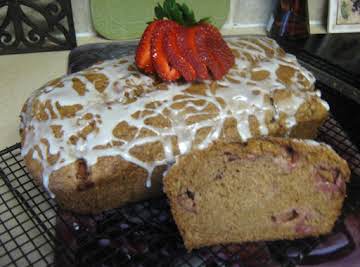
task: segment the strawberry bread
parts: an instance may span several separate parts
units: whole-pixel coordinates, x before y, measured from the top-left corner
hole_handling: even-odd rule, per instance
[[[161,82],[157,77],[143,74],[136,67],[133,56],[102,62],[82,71],[56,79],[35,92],[26,102],[21,113],[21,133],[22,152],[27,167],[37,183],[42,184],[57,200],[59,204],[65,208],[83,213],[94,213],[130,202],[161,194],[161,175],[175,160],[178,155],[186,154],[195,149],[204,149],[215,140],[244,141],[251,137],[264,136],[290,136],[300,138],[311,138],[315,136],[318,128],[328,116],[328,106],[314,87],[315,80],[312,74],[301,66],[294,56],[285,53],[274,40],[264,37],[227,38],[227,43],[235,59],[234,65],[221,80],[198,81],[192,83],[181,80],[174,83]]]
[[[217,142],[206,149],[195,151],[179,158],[164,178],[164,189],[170,201],[173,216],[188,250],[209,245],[261,240],[291,239],[312,236],[316,236],[330,232],[341,211],[343,201],[345,196],[346,184],[349,180],[350,172],[346,161],[341,159],[329,146],[311,141],[305,141],[277,138],[250,139],[245,143],[234,142],[230,143]]]
[[[207,18],[197,21],[192,11],[184,3],[180,4],[173,0],[165,0],[162,6],[159,2],[155,8],[156,18],[146,28],[134,55],[99,63],[85,70],[53,80],[35,92],[26,102],[22,109],[20,131],[23,155],[27,168],[38,184],[42,184],[62,207],[81,213],[94,213],[160,194],[162,176],[178,155],[186,154],[195,149],[204,149],[215,140],[244,141],[251,137],[268,135],[310,138],[315,136],[318,128],[327,117],[329,107],[320,97],[320,93],[313,88],[315,80],[312,74],[299,65],[295,57],[284,52],[275,41],[264,37],[229,38],[226,42],[216,28],[210,24]]]

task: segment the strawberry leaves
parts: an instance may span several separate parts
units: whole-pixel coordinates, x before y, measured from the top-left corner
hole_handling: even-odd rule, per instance
[[[162,19],[166,18],[170,20],[172,20],[180,24],[180,25],[187,26],[187,27],[195,25],[201,23],[209,22],[211,18],[207,17],[200,20],[198,22],[195,18],[194,12],[184,3],[182,4],[176,3],[176,0],[165,0],[163,4],[158,3],[154,10],[155,12],[156,19]]]
[[[161,6],[159,2],[158,4],[155,8],[154,10],[156,18],[158,19],[162,19],[166,17],[166,13],[165,13],[163,8]]]

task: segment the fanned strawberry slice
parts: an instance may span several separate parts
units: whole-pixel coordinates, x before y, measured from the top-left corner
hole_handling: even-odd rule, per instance
[[[153,73],[155,70],[152,63],[151,52],[151,42],[154,30],[158,27],[160,20],[156,20],[150,24],[145,30],[140,41],[136,51],[135,62],[138,68],[144,70],[144,72],[149,73]]]
[[[170,28],[166,35],[165,40],[165,51],[168,59],[171,66],[178,70],[187,82],[194,81],[196,78],[196,74],[195,70],[191,64],[187,61],[181,52],[178,46],[178,40],[182,31],[184,30],[182,26],[176,24]]]
[[[235,58],[230,49],[224,40],[221,34],[218,29],[214,26],[210,24],[205,23],[199,25],[204,33],[206,33],[206,41],[207,45],[212,52],[217,58],[218,60],[222,61],[223,65],[227,68],[227,70],[231,68],[234,64],[235,62]]]
[[[164,44],[165,38],[169,31],[174,27],[179,26],[176,22],[169,20],[161,20],[157,25],[153,33],[151,44],[151,48],[152,62],[158,75],[159,75],[162,80],[167,81],[174,81],[180,78],[181,75],[180,72],[171,66],[166,54]]]
[[[205,64],[200,59],[197,47],[195,40],[196,33],[196,29],[195,27],[192,27],[188,28],[183,28],[178,36],[178,44],[179,50],[180,52],[183,56],[192,66],[195,69],[196,73],[198,79],[203,80],[209,79],[209,76],[207,68]]]
[[[225,75],[227,71],[221,59],[216,57],[208,43],[208,32],[200,25],[199,25],[192,27],[194,28],[196,33],[195,36],[195,41],[199,57],[202,63],[203,63],[207,66],[215,80],[219,80]]]

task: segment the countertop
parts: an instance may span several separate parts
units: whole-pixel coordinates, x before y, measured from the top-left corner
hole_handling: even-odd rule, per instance
[[[4,55],[0,56],[0,88],[1,92],[0,103],[2,110],[0,117],[0,150],[3,149],[20,141],[18,132],[19,118],[19,113],[23,104],[33,91],[39,88],[48,81],[66,74],[68,55],[71,51],[55,51],[53,52],[47,52],[11,55]],[[109,41],[98,37],[83,37],[78,39],[78,45],[100,42],[105,42]]]

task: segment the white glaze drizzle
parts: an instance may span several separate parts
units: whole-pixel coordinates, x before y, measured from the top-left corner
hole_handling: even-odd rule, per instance
[[[299,143],[303,143],[310,146],[321,146],[326,147],[332,150],[334,149],[329,145],[325,143],[316,141],[315,140],[307,139],[293,139],[294,141]]]
[[[174,163],[175,157],[170,137],[176,135],[180,154],[188,153],[193,147],[203,149],[220,137],[226,118],[236,118],[238,134],[245,140],[252,136],[249,126],[249,115],[254,115],[258,122],[261,135],[267,135],[269,131],[265,122],[265,115],[268,111],[272,112],[275,120],[279,120],[279,113],[287,113],[286,124],[288,134],[296,123],[295,115],[300,105],[310,97],[319,98],[318,92],[313,90],[314,78],[312,74],[299,65],[295,57],[289,54],[279,55],[277,43],[267,38],[252,37],[243,39],[234,38],[230,40],[229,46],[240,54],[236,59],[236,63],[225,78],[217,83],[220,87],[214,92],[209,81],[205,82],[205,95],[201,95],[185,92],[190,84],[167,83],[167,90],[154,90],[153,79],[134,70],[127,69],[133,64],[133,55],[121,59],[106,61],[91,68],[62,78],[63,87],[46,86],[34,92],[27,102],[25,111],[21,113],[21,129],[27,129],[21,153],[24,157],[37,145],[41,153],[33,152],[33,158],[41,162],[43,169],[43,185],[49,192],[49,174],[81,158],[90,166],[96,163],[99,158],[105,156],[118,156],[143,168],[148,172],[147,187],[151,186],[151,174],[156,166]],[[133,147],[157,141],[162,143],[165,155],[163,159],[150,162],[145,162],[135,157],[130,151]],[[138,137],[139,131],[135,137],[129,141],[115,138],[111,132],[121,120],[138,129],[147,129],[157,134],[154,136]],[[32,114],[34,100],[44,103],[49,99],[57,118],[39,121]],[[85,139],[78,139],[75,145],[68,144],[69,138],[89,124],[89,120],[81,119],[87,113],[100,115],[95,119],[98,130],[87,135]],[[277,77],[276,72],[280,64],[296,69],[296,74],[302,74],[310,86],[306,88],[295,76],[291,78],[291,83],[286,85]],[[89,72],[106,75],[109,83],[103,93],[97,92],[94,82],[90,82],[84,75]],[[170,112],[166,116],[171,122],[171,128],[159,128],[145,123],[145,120],[162,113],[165,109]],[[277,89],[291,90],[291,97],[285,101],[272,104],[264,101],[265,95],[270,95]],[[60,119],[60,114],[55,105],[56,100],[61,106],[80,104],[83,108],[77,112],[75,117]],[[184,112],[184,109],[176,109],[171,106],[184,100],[173,100],[178,94],[196,100],[204,100],[204,104],[198,105],[188,102],[184,108],[194,108],[195,112]],[[209,104],[217,108],[216,116],[187,125],[186,120],[193,115],[210,115],[214,113],[202,111]],[[151,111],[155,113],[137,119],[130,115],[138,111],[150,110],[145,105],[156,101],[159,105]],[[195,136],[198,130],[210,126],[210,133],[200,144],[194,145]],[[86,87],[85,96],[80,96],[73,88],[73,78],[80,80]],[[253,81],[250,73],[261,70],[269,72],[268,78],[260,81]],[[50,154],[60,153],[59,159],[52,165],[45,159],[48,148]],[[61,125],[62,138],[54,138],[50,125]],[[257,39],[260,44],[274,51],[274,57],[269,58],[263,48],[253,42]],[[94,148],[114,141],[121,141],[123,145],[96,149]],[[140,85],[143,90],[140,97],[136,97],[136,89]],[[257,60],[256,64],[250,62],[245,53]],[[220,97],[227,104],[223,107],[216,99]],[[41,142],[42,137],[50,143],[49,148]],[[327,102],[317,99],[327,108]],[[134,102],[129,103],[128,99],[134,99]],[[46,110],[49,117],[52,115]]]

